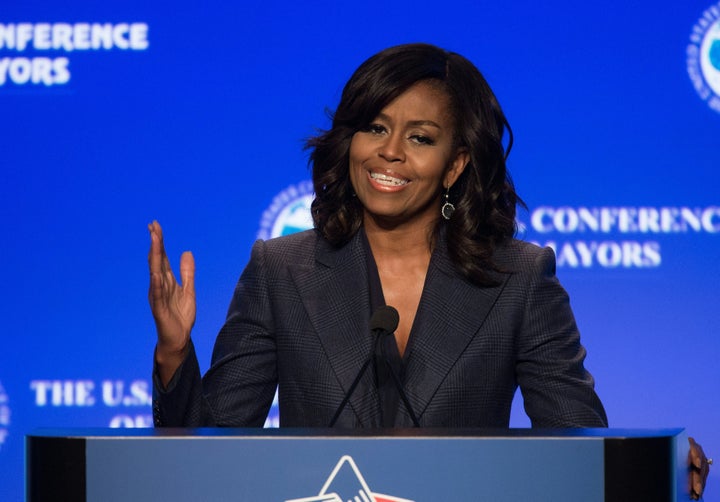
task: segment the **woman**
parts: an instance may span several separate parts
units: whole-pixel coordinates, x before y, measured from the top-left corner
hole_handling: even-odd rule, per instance
[[[280,423],[287,426],[327,426],[371,349],[370,316],[381,304],[393,305],[399,312],[394,355],[414,412],[423,426],[508,426],[511,400],[519,383],[532,424],[545,427],[606,426],[605,413],[582,363],[584,355],[566,295],[554,277],[553,253],[513,240],[517,197],[506,171],[502,140],[507,122],[490,88],[476,68],[464,58],[429,45],[419,44],[390,48],[374,56],[359,67],[346,86],[329,131],[309,141],[316,198],[312,206],[315,230],[254,245],[250,262],[238,283],[225,325],[217,339],[211,368],[201,385],[189,336],[194,316],[191,255],[181,260],[182,291],[173,283],[161,244],[159,224],[152,224],[153,245],[151,261],[152,279],[150,299],[158,325],[157,368],[163,388],[178,373],[171,391],[158,394],[160,418],[167,425],[262,425],[279,383]],[[411,424],[405,406],[384,412],[371,371],[367,373],[336,424],[347,427]],[[179,417],[169,412],[187,401]]]
[[[519,385],[527,413],[535,427],[605,427],[608,421],[583,362],[585,355],[566,294],[555,277],[553,252],[514,240],[517,197],[505,167],[504,135],[510,132],[498,102],[479,71],[464,57],[426,44],[410,44],[384,50],[360,65],[346,85],[329,131],[309,141],[316,198],[312,205],[314,230],[254,244],[250,260],[237,285],[224,326],[217,338],[211,368],[201,380],[190,336],[195,314],[193,255],[186,253],[181,258],[182,287],[174,280],[162,242],[162,230],[157,222],[151,223],[150,300],[158,331],[154,411],[157,426],[262,426],[278,387],[281,426],[345,427],[418,426],[429,427],[508,427],[513,395]],[[399,313],[399,324],[381,348],[388,362],[363,373],[364,364],[375,351],[370,325],[371,315],[383,305],[393,305]]]

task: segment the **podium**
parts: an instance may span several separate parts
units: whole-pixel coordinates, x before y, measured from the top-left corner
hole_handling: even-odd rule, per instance
[[[490,430],[463,429],[459,430],[412,429],[347,431],[316,429],[86,429],[82,430],[42,430],[26,436],[26,495],[28,501],[225,501],[332,502],[517,501],[654,502],[690,500],[687,491],[688,438],[682,429],[646,430],[590,429],[542,430],[530,429]]]

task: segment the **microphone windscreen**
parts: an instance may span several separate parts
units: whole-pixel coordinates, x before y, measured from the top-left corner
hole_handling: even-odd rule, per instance
[[[375,311],[370,320],[370,327],[371,331],[381,330],[387,333],[393,333],[396,329],[399,323],[399,315],[396,309],[391,306],[382,306]]]

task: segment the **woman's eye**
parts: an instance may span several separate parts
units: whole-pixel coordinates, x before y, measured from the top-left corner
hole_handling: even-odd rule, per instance
[[[385,132],[385,127],[379,124],[370,124],[367,128],[367,132],[374,134],[381,134]]]
[[[435,141],[431,138],[423,135],[413,135],[412,137],[411,135],[411,140],[419,144],[426,145],[433,145]]]

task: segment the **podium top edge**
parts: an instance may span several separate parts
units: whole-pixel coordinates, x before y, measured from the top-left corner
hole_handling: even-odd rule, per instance
[[[671,437],[677,436],[684,432],[684,428],[644,429],[623,429],[601,428],[541,429],[524,428],[502,429],[475,429],[471,428],[453,429],[427,428],[379,429],[334,429],[312,428],[221,428],[138,428],[134,429],[116,428],[48,428],[38,429],[26,434],[27,438],[101,438],[152,438],[156,439],[171,438],[206,438],[283,439],[335,439],[339,438],[398,439],[474,438],[501,439],[523,438],[548,439],[589,439]]]

